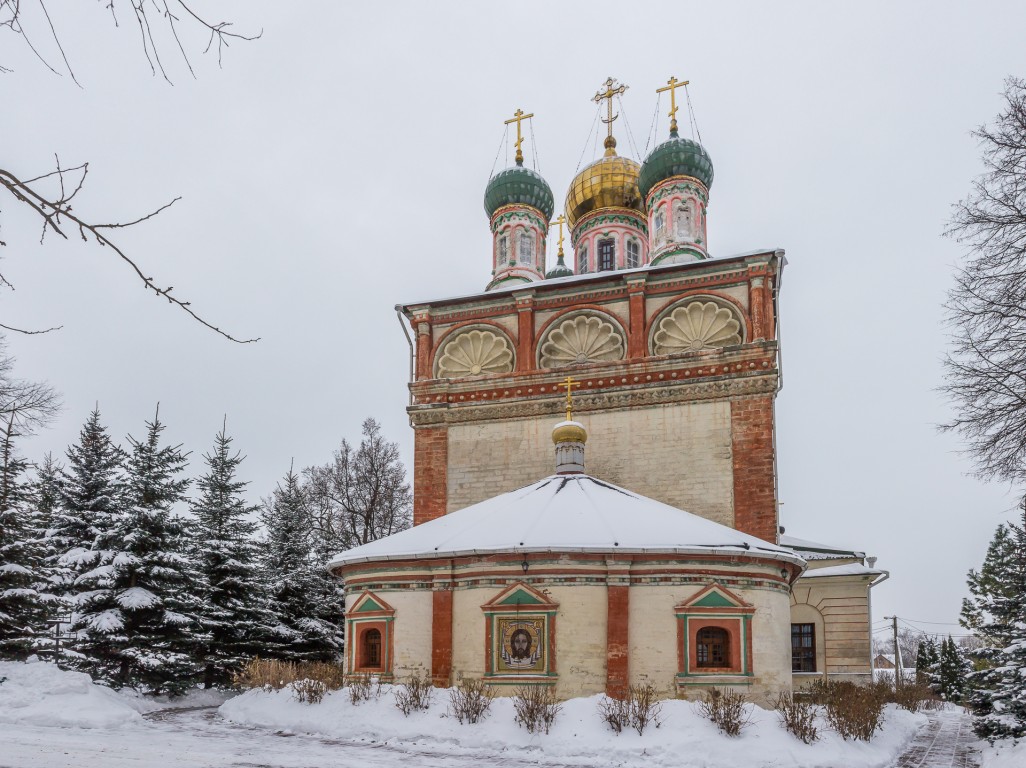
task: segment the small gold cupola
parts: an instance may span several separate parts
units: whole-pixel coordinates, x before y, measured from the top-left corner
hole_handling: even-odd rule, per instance
[[[583,425],[572,418],[572,387],[577,386],[581,383],[569,376],[557,386],[566,388],[567,392],[566,413],[566,419],[555,426],[552,433],[552,439],[555,446],[556,460],[556,474],[584,474],[584,447],[587,440],[587,433]]]

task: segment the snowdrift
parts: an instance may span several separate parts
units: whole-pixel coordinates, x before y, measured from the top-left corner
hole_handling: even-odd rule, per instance
[[[919,726],[927,723],[926,715],[909,713],[891,705],[887,708],[884,727],[871,743],[845,742],[834,733],[826,732],[820,742],[806,746],[782,729],[775,712],[752,707],[752,723],[739,738],[731,739],[720,733],[713,724],[699,716],[689,701],[663,701],[660,728],[646,730],[642,737],[632,730],[615,736],[598,718],[598,696],[566,701],[549,734],[531,734],[516,725],[512,700],[496,698],[486,719],[477,725],[461,725],[449,712],[449,692],[436,689],[430,710],[404,717],[395,706],[391,686],[383,686],[380,698],[352,706],[345,690],[329,693],[319,705],[299,704],[288,690],[277,691],[251,690],[226,702],[219,711],[224,718],[237,723],[299,733],[312,733],[355,742],[385,744],[413,753],[473,755],[489,762],[504,752],[521,760],[564,764],[594,763],[635,768],[708,768],[734,765],[755,768],[759,766],[878,768],[892,766]]]
[[[25,663],[0,662],[0,679],[6,678],[0,685],[0,723],[82,728],[116,728],[128,725],[140,725],[144,722],[138,710],[124,697],[111,689],[93,683],[87,674],[58,669],[55,665],[38,661]]]

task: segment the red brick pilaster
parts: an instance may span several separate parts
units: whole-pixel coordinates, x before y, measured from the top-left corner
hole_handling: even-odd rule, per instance
[[[420,428],[415,430],[414,479],[414,526],[446,515],[447,507],[447,427]]]
[[[765,276],[753,276],[750,281],[749,288],[749,309],[752,322],[752,341],[767,339],[765,316]]]
[[[778,523],[776,508],[773,445],[773,422],[774,414],[773,397],[769,395],[731,400],[731,421],[734,509],[734,528],[772,543],[777,543]]]
[[[414,312],[411,321],[416,338],[416,380],[432,379],[432,332],[429,314],[425,312]]]
[[[610,564],[607,582],[607,609],[606,696],[624,698],[629,682],[629,564],[617,567]]]
[[[776,321],[774,304],[773,299],[773,277],[767,276],[764,293],[765,311],[765,330],[767,339],[772,340],[776,339]]]
[[[453,638],[453,594],[449,581],[436,582],[432,594],[433,617],[432,624],[432,667],[431,671],[433,684],[437,687],[448,687],[451,683]]]
[[[627,283],[629,298],[629,320],[628,359],[639,359],[647,356],[645,305],[645,288],[644,277],[628,278]]]
[[[528,371],[535,370],[534,341],[534,323],[533,292],[514,294],[518,316],[517,371]]]

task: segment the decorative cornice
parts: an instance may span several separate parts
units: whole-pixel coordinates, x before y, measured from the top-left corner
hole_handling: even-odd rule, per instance
[[[650,211],[651,206],[681,191],[692,192],[706,206],[708,202],[708,191],[702,183],[693,177],[687,176],[673,176],[660,182],[649,194],[646,206]]]
[[[490,221],[491,232],[495,233],[499,227],[508,221],[526,218],[527,220],[535,219],[532,223],[541,231],[544,239],[548,229],[547,223],[542,212],[531,206],[520,204],[513,204],[500,207],[495,212]]]
[[[606,379],[585,379],[580,373],[575,374],[586,384],[575,396],[575,408],[583,414],[674,403],[710,400],[733,399],[746,396],[776,393],[778,382],[777,372],[768,361],[761,361],[751,373],[737,373],[730,375],[708,375],[683,378],[682,372],[617,377]],[[540,387],[495,387],[491,389],[431,396],[417,396],[417,403],[407,408],[413,427],[472,422],[486,420],[558,416],[564,399],[554,384]],[[562,369],[549,375],[566,371]]]
[[[571,239],[575,244],[580,237],[593,229],[606,225],[615,224],[634,227],[647,237],[647,223],[645,214],[629,208],[620,208],[612,209],[605,208],[588,214],[578,221],[571,233]]]

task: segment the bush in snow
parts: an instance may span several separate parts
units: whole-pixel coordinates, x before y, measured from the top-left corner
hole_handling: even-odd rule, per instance
[[[307,678],[293,681],[290,685],[294,698],[301,703],[316,704],[321,702],[328,690],[327,686],[323,681]]]
[[[858,685],[850,681],[816,681],[809,689],[814,701],[825,706],[825,712],[828,725],[846,740],[855,740],[870,741],[875,732],[882,727],[883,710],[888,700],[893,694],[889,684]]]
[[[515,719],[518,724],[526,728],[529,733],[542,731],[547,735],[556,716],[562,707],[550,686],[536,685],[520,687],[514,696],[513,703],[516,714]]]
[[[467,723],[476,724],[486,716],[490,708],[494,694],[484,681],[480,679],[464,678],[458,685],[450,690],[450,703],[453,714],[461,724]]]
[[[297,679],[297,664],[273,659],[262,659],[255,657],[247,662],[233,677],[233,685],[242,688],[264,688],[274,690],[280,690],[290,684]]]
[[[345,686],[349,694],[350,700],[353,705],[358,705],[362,702],[379,697],[381,692],[381,684],[379,678],[363,673],[358,673],[345,676]]]
[[[655,689],[650,685],[630,686],[622,699],[605,696],[599,701],[599,711],[602,718],[617,735],[628,727],[632,727],[641,735],[650,723],[659,728],[661,705],[656,699]]]
[[[936,695],[928,684],[923,682],[907,682],[895,689],[892,696],[894,703],[906,710],[914,713],[926,709],[936,709],[942,702]]]
[[[419,676],[415,675],[408,678],[395,689],[394,694],[397,708],[407,717],[412,711],[425,711],[429,708],[433,692],[432,678],[427,675]]]
[[[602,719],[614,733],[618,734],[631,725],[631,707],[626,698],[622,699],[603,696],[598,705],[600,715]]]
[[[747,698],[744,694],[728,690],[722,690],[711,688],[706,691],[704,698],[697,703],[698,712],[704,717],[713,722],[727,736],[736,737],[750,722],[751,714],[747,704]]]
[[[781,723],[786,730],[806,744],[815,743],[819,738],[819,732],[816,725],[817,707],[810,701],[792,696],[791,694],[782,693],[778,696],[776,707]]]

